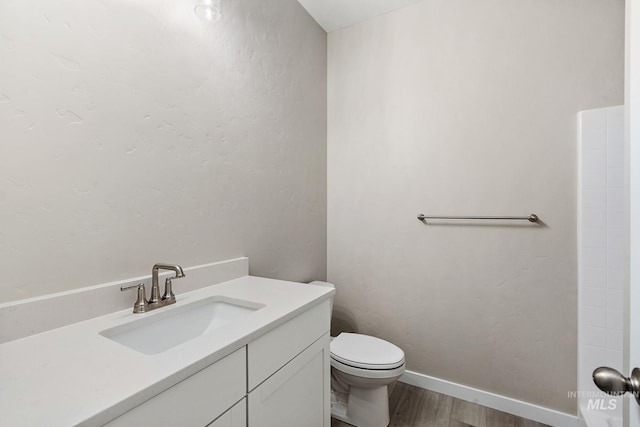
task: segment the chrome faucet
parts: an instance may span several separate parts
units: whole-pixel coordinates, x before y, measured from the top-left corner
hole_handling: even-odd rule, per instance
[[[150,305],[161,301],[170,300],[172,301],[165,304],[170,304],[175,302],[175,296],[172,291],[172,278],[167,278],[165,282],[165,292],[161,299],[160,294],[158,280],[158,274],[159,270],[167,270],[174,271],[176,275],[174,278],[181,278],[185,276],[182,267],[178,265],[160,263],[156,263],[152,269],[152,282],[151,295],[149,301]]]
[[[149,300],[146,299],[145,283],[120,287],[122,291],[133,289],[137,289],[137,298],[133,308],[133,313],[144,313],[176,302],[175,296],[172,290],[172,279],[185,277],[182,267],[178,265],[158,263],[152,267],[152,283],[151,294]],[[160,293],[158,280],[159,270],[169,270],[175,272],[175,276],[165,279],[165,291],[161,298]]]

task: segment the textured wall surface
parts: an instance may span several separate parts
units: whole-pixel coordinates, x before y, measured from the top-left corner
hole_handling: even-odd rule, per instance
[[[294,280],[309,280],[325,277],[326,265],[326,34],[295,0],[275,0],[267,3],[248,0],[222,1],[222,20],[213,24],[199,19],[194,13],[195,2],[149,0],[25,1],[0,1],[0,179],[0,301],[17,299],[150,273],[154,262],[175,262],[187,266],[248,255],[252,274]]]
[[[577,146],[576,115],[579,110],[619,104],[623,101],[624,1],[618,0],[517,1],[429,0],[329,35],[328,85],[328,279],[337,285],[335,313],[357,330],[386,338],[405,349],[408,369],[573,414],[577,403],[566,392],[576,389],[577,282],[576,227]],[[544,223],[538,226],[526,223],[488,224],[479,222],[423,224],[415,219],[420,214],[523,215],[536,212]]]

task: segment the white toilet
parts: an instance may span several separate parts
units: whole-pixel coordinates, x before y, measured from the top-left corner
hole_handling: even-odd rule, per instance
[[[330,349],[331,377],[332,393],[331,400],[331,413],[332,417],[358,427],[386,427],[389,423],[389,406],[388,385],[397,380],[405,371],[404,352],[398,347],[384,340],[367,335],[350,333],[342,333],[331,340]],[[316,281],[310,284],[323,286],[334,287],[331,283]]]

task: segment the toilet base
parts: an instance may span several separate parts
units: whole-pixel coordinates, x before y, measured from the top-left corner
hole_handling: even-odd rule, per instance
[[[360,388],[351,386],[348,395],[348,400],[346,404],[335,399],[332,394],[331,411],[331,416],[339,420],[358,427],[387,427],[390,421],[389,414],[389,408],[388,387],[385,385],[372,388]]]

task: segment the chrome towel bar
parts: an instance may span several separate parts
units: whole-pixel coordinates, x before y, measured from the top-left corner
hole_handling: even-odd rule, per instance
[[[526,220],[533,223],[538,223],[539,217],[535,214],[531,214],[528,216],[519,217],[511,216],[427,216],[423,214],[419,214],[417,217],[418,220],[423,221],[428,219],[459,220]]]

